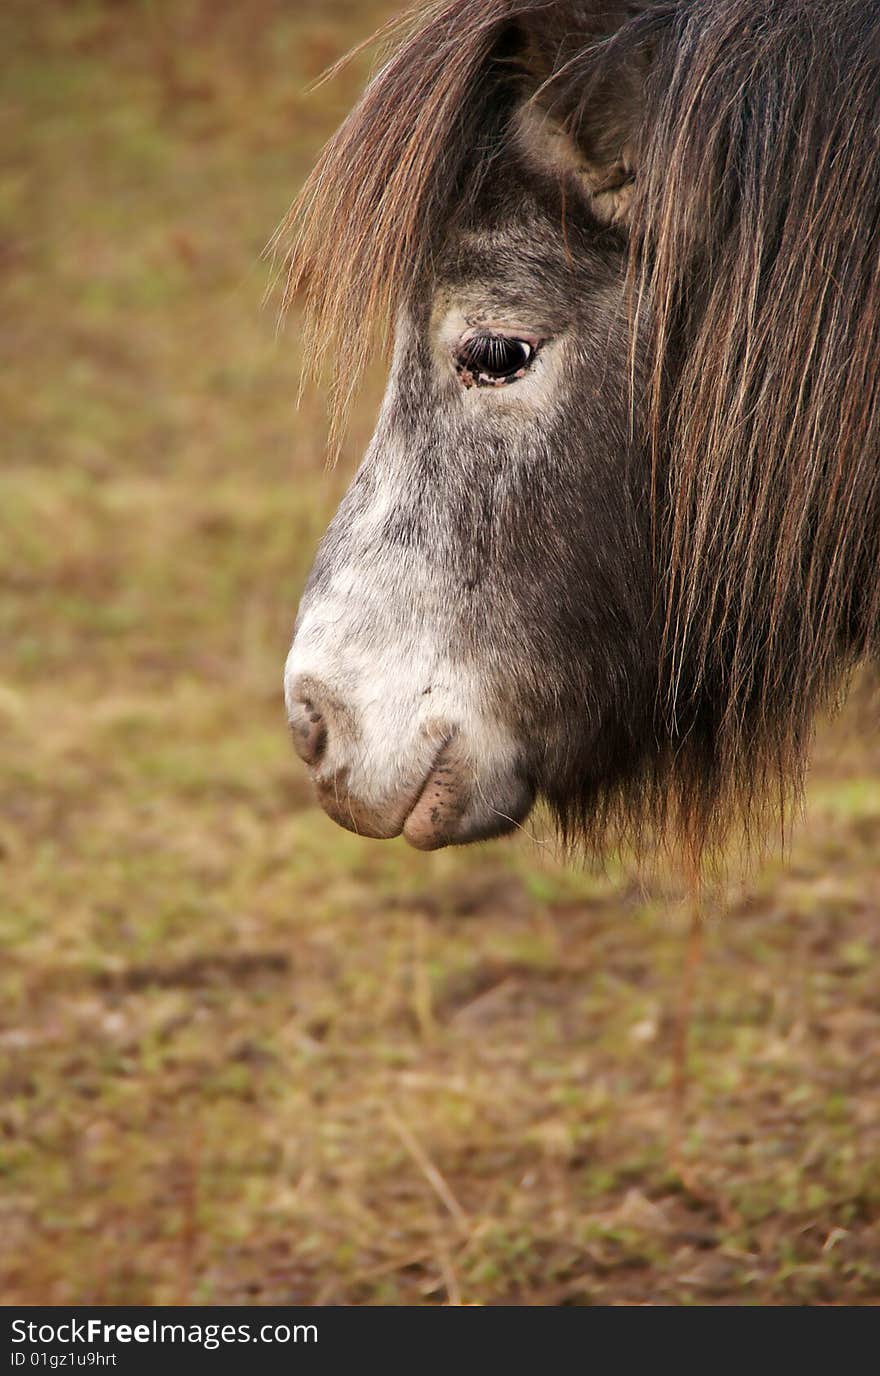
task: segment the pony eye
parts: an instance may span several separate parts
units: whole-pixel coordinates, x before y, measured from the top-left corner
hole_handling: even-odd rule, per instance
[[[536,350],[533,345],[523,340],[497,334],[482,333],[471,336],[460,345],[456,355],[456,367],[465,385],[503,385],[522,377],[534,358]]]

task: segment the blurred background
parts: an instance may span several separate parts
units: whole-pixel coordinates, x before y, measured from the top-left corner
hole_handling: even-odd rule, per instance
[[[0,10],[0,392],[5,438],[0,474],[0,1288],[5,1303],[588,1304],[595,1302],[870,1302],[880,1298],[880,751],[862,697],[819,736],[805,819],[796,825],[788,855],[729,888],[707,925],[699,963],[678,886],[614,860],[600,876],[561,861],[548,835],[427,856],[342,833],[316,809],[287,739],[279,685],[299,592],[317,541],[371,428],[381,367],[367,389],[337,469],[325,467],[326,415],[317,389],[295,406],[301,355],[295,310],[280,333],[264,248],[321,145],[363,86],[369,54],[309,94],[320,72],[387,17],[393,6],[371,0],[9,0]],[[681,1092],[686,1019],[688,1086]]]

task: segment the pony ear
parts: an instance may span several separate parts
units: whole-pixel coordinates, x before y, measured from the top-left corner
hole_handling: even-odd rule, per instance
[[[604,224],[628,225],[636,171],[636,162],[631,138],[623,132],[619,139],[602,140],[607,146],[598,147],[591,142],[587,144],[554,115],[529,99],[520,107],[515,120],[516,141],[525,160],[535,171],[564,177],[575,182],[596,218]]]
[[[619,41],[628,25],[646,6],[638,3],[602,6],[601,24],[598,15],[577,33],[554,34],[538,13],[520,20],[520,66],[524,69],[526,97],[517,112],[514,124],[516,142],[527,163],[537,171],[572,179],[581,191],[594,215],[604,224],[628,224],[638,161],[637,138],[644,108],[644,87],[650,66],[650,50]]]

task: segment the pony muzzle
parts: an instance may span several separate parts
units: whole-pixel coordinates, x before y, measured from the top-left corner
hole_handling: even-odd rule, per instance
[[[389,739],[383,756],[368,748],[354,714],[331,692],[310,675],[296,678],[288,691],[289,724],[295,749],[309,768],[318,802],[332,820],[353,833],[375,839],[389,839],[402,835],[415,848],[424,851],[501,836],[519,825],[533,806],[535,791],[524,775],[507,760],[478,768],[465,731],[435,721],[423,724],[417,732],[410,752]],[[382,774],[393,771],[393,783],[381,785]]]

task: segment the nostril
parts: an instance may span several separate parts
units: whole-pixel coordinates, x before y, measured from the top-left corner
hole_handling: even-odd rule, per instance
[[[294,704],[289,719],[291,733],[295,749],[306,764],[313,766],[318,764],[326,748],[327,734],[326,724],[322,714],[310,699],[304,699]]]

